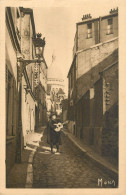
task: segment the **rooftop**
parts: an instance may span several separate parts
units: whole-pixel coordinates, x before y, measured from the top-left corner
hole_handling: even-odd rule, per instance
[[[65,94],[63,90],[64,89],[59,88],[58,94]]]
[[[76,24],[81,24],[89,22],[96,20],[99,20],[99,18],[103,19],[108,17],[113,16],[118,14],[118,6],[115,10],[115,8],[110,10],[109,14],[107,15],[101,16],[96,18],[92,18],[91,14],[89,14],[83,15],[82,20],[83,21],[81,21]]]

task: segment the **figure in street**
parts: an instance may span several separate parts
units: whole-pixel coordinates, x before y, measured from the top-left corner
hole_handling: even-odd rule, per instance
[[[50,141],[51,152],[53,155],[54,153],[53,148],[55,144],[56,146],[56,153],[59,153],[59,145],[61,145],[61,131],[60,131],[62,127],[61,122],[60,124],[57,118],[57,116],[54,112],[50,117],[50,122],[49,120],[48,125],[47,129],[48,127],[48,132],[50,136],[50,140],[49,139],[48,144]]]

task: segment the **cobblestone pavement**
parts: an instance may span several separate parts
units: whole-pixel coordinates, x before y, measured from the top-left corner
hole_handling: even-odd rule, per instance
[[[46,133],[44,133],[44,135],[41,140],[40,145],[35,154],[33,162],[33,188],[102,188],[110,188],[117,187],[117,179],[110,176],[101,169],[94,164],[91,160],[87,159],[81,151],[64,135],[62,135],[62,144],[60,147],[61,154],[51,154],[49,145],[46,142]],[[100,181],[98,186],[98,180],[100,178],[99,182]]]

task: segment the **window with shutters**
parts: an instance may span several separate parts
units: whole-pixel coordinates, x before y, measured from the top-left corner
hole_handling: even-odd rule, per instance
[[[113,32],[113,19],[111,18],[109,19],[108,20],[107,31],[107,35],[114,33]]]

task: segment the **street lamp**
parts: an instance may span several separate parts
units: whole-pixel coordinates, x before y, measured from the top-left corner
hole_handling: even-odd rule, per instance
[[[36,57],[40,60],[41,58],[42,60],[43,54],[45,43],[45,36],[43,39],[41,38],[42,34],[40,33],[39,32],[36,36],[36,38],[33,38],[33,42],[35,46],[35,53]]]
[[[19,104],[18,113],[18,124],[17,141],[17,146],[16,157],[16,161],[17,163],[21,163],[21,146],[22,130],[22,105],[22,78],[24,71],[25,67],[31,63],[38,63],[39,66],[41,62],[44,62],[43,55],[44,48],[45,44],[45,38],[42,39],[41,36],[42,36],[41,33],[38,33],[34,39],[33,37],[33,41],[35,48],[35,59],[29,60],[25,60],[24,56],[20,53],[17,53],[17,73],[18,89],[18,100]],[[26,87],[27,92],[28,92],[28,88]]]

